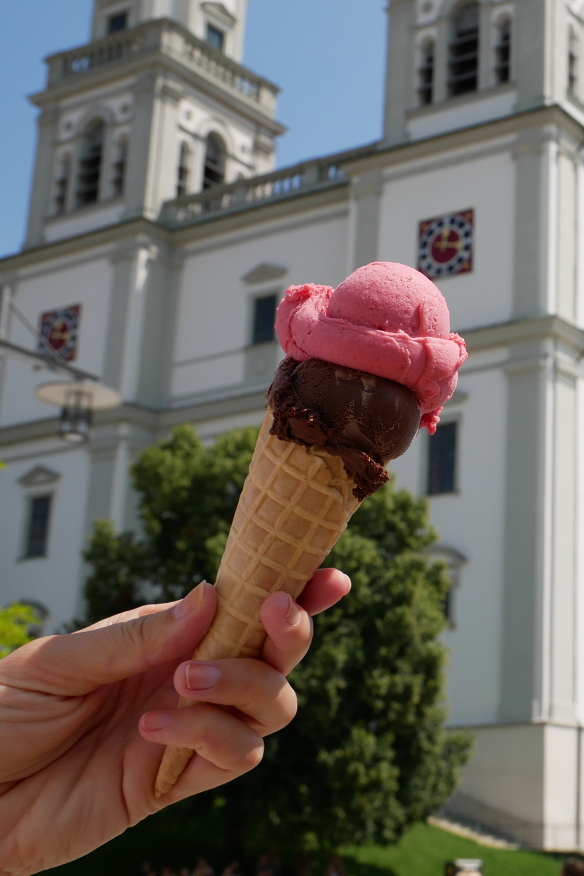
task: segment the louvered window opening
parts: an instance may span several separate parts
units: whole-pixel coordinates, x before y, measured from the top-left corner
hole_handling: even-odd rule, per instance
[[[83,156],[80,161],[77,187],[77,200],[79,205],[84,205],[96,202],[99,197],[99,189],[103,151],[103,142],[104,128],[101,124],[86,135]]]
[[[569,94],[575,96],[577,92],[578,80],[577,72],[578,66],[578,61],[577,38],[573,31],[570,31],[569,42],[568,67],[568,90]]]
[[[70,161],[69,156],[62,160],[60,175],[57,181],[55,200],[55,213],[60,214],[65,212],[67,207],[70,173]]]
[[[112,193],[114,198],[120,197],[124,194],[127,156],[127,144],[125,140],[121,140],[118,145],[118,156],[113,168]]]
[[[204,171],[203,189],[207,189],[223,183],[225,179],[225,149],[219,138],[210,135],[207,142]]]
[[[434,51],[434,44],[428,44],[423,47],[422,59],[422,63],[419,69],[419,89],[418,87],[419,102],[421,106],[427,105],[433,103],[434,77],[435,64]]]
[[[449,93],[451,97],[478,90],[479,37],[478,14],[477,7],[465,7],[454,20],[454,37],[450,43],[449,84]]]
[[[496,50],[496,59],[495,74],[497,84],[503,84],[509,82],[511,78],[511,24],[510,20],[506,20],[499,26],[499,38]]]
[[[183,143],[181,147],[178,171],[177,176],[177,183],[176,196],[179,197],[187,193],[188,189],[190,154],[190,150],[186,143]]]

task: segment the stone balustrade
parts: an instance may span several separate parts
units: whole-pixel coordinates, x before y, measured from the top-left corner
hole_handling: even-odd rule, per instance
[[[58,85],[75,77],[103,69],[107,66],[130,59],[158,53],[177,60],[212,82],[234,91],[240,96],[251,101],[265,114],[274,117],[279,89],[269,81],[253,73],[205,41],[197,38],[180,24],[169,19],[155,19],[127,30],[120,31],[75,49],[50,56],[47,60],[48,68],[48,87]]]
[[[319,159],[296,165],[266,174],[213,187],[196,194],[182,196],[163,205],[159,219],[166,225],[175,228],[217,215],[304,193],[348,183],[347,178],[337,163],[331,159]]]

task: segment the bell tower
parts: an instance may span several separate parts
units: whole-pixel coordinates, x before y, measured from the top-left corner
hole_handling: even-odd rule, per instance
[[[472,124],[480,124],[550,105],[562,106],[578,123],[584,122],[584,94],[582,32],[584,5],[581,1],[565,3],[554,0],[390,0],[390,20],[384,137],[387,142],[394,145],[454,131]]]
[[[141,216],[155,219],[163,202],[206,188],[271,171],[275,161],[275,138],[285,130],[276,120],[277,87],[241,65],[247,0],[226,0],[220,3],[201,0],[94,0],[90,41],[81,47],[49,56],[46,89],[30,98],[39,109],[37,154],[25,247],[37,246]]]

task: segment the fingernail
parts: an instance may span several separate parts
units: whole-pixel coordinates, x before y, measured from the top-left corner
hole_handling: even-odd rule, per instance
[[[301,619],[302,615],[302,611],[299,606],[295,603],[288,594],[289,605],[288,610],[285,616],[288,623],[292,628],[298,625]]]
[[[172,610],[173,616],[177,619],[182,619],[194,612],[198,611],[201,606],[203,601],[206,582],[202,582],[186,595]]]
[[[142,716],[142,725],[146,731],[154,731],[163,729],[169,725],[172,720],[172,713],[164,712],[153,712],[151,713],[147,713]]]
[[[218,682],[221,677],[221,671],[213,665],[195,662],[186,663],[186,684],[188,689],[193,691],[206,690],[212,687]]]

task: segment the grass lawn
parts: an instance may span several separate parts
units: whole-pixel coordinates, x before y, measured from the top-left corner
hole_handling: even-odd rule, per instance
[[[359,848],[349,848],[342,850],[348,876],[443,876],[445,862],[455,858],[482,858],[484,876],[558,876],[564,856],[548,855],[528,851],[495,849],[481,845],[471,840],[457,836],[428,824],[419,824],[410,831],[398,845],[389,847],[368,846]]]
[[[558,876],[564,856],[540,854],[535,852],[493,849],[427,824],[419,824],[412,829],[398,845],[389,847],[369,846],[343,849],[342,856],[346,866],[347,876],[443,876],[445,862],[454,858],[481,858],[484,863],[484,876]],[[159,813],[79,861],[45,872],[61,876],[139,876],[141,863],[145,860],[151,861],[158,873],[167,864],[177,871],[181,866],[192,866],[199,855],[206,856],[217,868],[226,863],[220,845],[220,839],[211,833],[201,834],[201,825],[178,824],[165,813]],[[315,868],[313,876],[321,876],[320,869]]]

